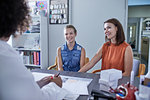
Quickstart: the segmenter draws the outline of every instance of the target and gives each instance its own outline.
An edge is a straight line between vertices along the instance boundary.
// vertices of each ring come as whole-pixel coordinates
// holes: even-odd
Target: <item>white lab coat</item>
[[[21,57],[18,52],[13,49],[7,42],[3,41],[0,40],[0,100],[58,100],[59,97],[59,99],[61,98],[57,95],[60,94],[62,94],[61,88],[59,87],[54,83],[53,82],[48,84],[48,86],[44,87],[41,90],[34,80],[34,78],[32,74],[24,65]]]

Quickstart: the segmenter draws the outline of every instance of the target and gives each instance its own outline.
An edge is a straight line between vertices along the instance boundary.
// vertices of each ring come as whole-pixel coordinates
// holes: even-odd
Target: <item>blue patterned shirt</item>
[[[81,46],[75,42],[75,44],[72,50],[69,50],[67,44],[67,43],[61,47],[61,52],[63,67],[64,71],[71,71],[76,72],[80,70],[80,60],[81,54],[82,46]]]

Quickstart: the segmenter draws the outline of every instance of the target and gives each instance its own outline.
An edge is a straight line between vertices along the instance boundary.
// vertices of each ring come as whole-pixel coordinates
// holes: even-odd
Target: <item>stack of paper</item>
[[[116,87],[117,89],[118,81],[121,77],[122,79],[122,71],[114,69],[107,69],[109,70],[105,70],[101,71],[99,82],[100,84],[100,90],[104,90],[108,91],[109,89],[109,87],[111,87],[115,89]]]

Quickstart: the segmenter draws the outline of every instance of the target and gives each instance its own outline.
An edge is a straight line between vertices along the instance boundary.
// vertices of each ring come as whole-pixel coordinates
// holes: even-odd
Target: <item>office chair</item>
[[[133,66],[132,70],[134,71],[134,76],[136,76],[140,77],[140,75],[144,75],[146,66],[144,65],[146,64],[140,64],[140,60],[136,59],[133,59]]]
[[[133,59],[133,64],[132,71],[134,71],[134,76],[137,76],[138,75],[138,71],[140,63],[140,60],[136,59]]]
[[[140,77],[140,75],[144,75],[146,66],[144,65],[146,64],[140,64],[140,61],[136,59],[133,59],[133,66],[132,70],[134,71],[135,75],[136,76]],[[92,73],[96,73],[101,71],[101,69],[96,70],[92,71]]]
[[[58,70],[57,64],[58,66],[57,62],[57,58],[56,56],[54,65],[49,66],[47,69],[50,70]]]
[[[56,56],[54,65],[48,67],[47,69],[50,70],[58,70],[58,66],[56,65],[58,65],[57,61],[57,57]],[[89,61],[89,58],[87,56],[85,59],[85,63],[86,65]]]
[[[146,67],[145,64],[140,64],[139,67],[139,72],[138,77],[140,77],[140,75],[144,75]]]

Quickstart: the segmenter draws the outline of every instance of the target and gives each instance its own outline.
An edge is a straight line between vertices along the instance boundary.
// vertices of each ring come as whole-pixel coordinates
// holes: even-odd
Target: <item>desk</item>
[[[60,75],[73,76],[73,77],[88,78],[93,79],[92,82],[88,85],[88,89],[89,95],[91,93],[92,89],[98,90],[99,88],[99,84],[98,83],[100,75],[98,74],[87,73],[75,72],[61,71],[59,71],[60,73]],[[30,71],[35,72],[47,73],[54,74],[58,73],[59,72],[55,70],[49,70],[39,69],[35,69]],[[130,77],[122,77],[124,78],[120,79],[118,83],[119,85],[122,84],[126,83],[130,81]],[[87,100],[88,98],[88,97],[86,94],[85,96],[81,95],[77,100]],[[137,88],[139,83],[139,78],[137,77],[136,76],[134,83],[134,84]],[[105,99],[99,99],[102,100],[107,100]]]

